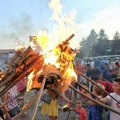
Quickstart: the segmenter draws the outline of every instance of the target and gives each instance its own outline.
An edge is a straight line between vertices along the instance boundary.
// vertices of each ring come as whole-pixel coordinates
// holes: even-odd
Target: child
[[[114,93],[110,93],[110,95],[114,97],[116,100],[120,102],[120,78],[117,78],[113,80],[113,87]],[[109,96],[104,97],[106,98],[101,98],[99,99],[100,101],[110,105],[111,107],[118,111],[120,111],[120,103],[118,103],[113,99]],[[110,120],[120,120],[120,115],[117,114],[111,111],[110,114]]]
[[[82,107],[82,105],[81,101],[77,101],[76,103],[76,107],[72,109],[76,112],[76,113],[78,116],[78,120],[87,120],[87,114],[86,110]]]
[[[94,103],[90,101],[89,103],[88,110],[88,120],[103,120],[102,115],[103,109],[104,108],[100,106],[95,104]],[[100,88],[96,87],[98,86],[93,86],[93,93],[95,96],[91,96],[95,99],[97,99],[94,97],[97,96],[98,97],[102,97],[103,93]],[[97,85],[103,89],[105,89],[104,86],[98,83]]]
[[[89,101],[87,98],[81,95],[80,97],[80,99],[85,109],[87,109],[88,106],[88,101]],[[80,84],[83,86],[85,89],[81,88],[80,91],[88,96],[90,96],[90,93],[87,92],[86,90],[89,90],[86,84],[83,83]],[[85,90],[85,89],[87,89]]]

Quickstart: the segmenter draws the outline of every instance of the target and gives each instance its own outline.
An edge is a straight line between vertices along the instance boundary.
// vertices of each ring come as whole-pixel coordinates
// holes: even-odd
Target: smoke
[[[76,17],[77,13],[76,10],[73,10],[68,13],[64,13],[63,15],[63,6],[60,0],[51,0],[49,5],[50,7],[53,11],[53,17],[52,15],[51,20],[55,21],[56,24],[54,26],[53,33],[57,35],[58,36],[58,40],[62,41],[66,39],[66,38],[72,34],[76,34],[75,35],[74,39],[71,40],[70,44],[72,48],[75,48],[79,46],[79,39],[80,41],[79,30],[80,29],[79,26],[81,26],[77,23],[76,23],[75,19],[76,21]]]
[[[24,12],[22,13],[21,13],[19,18],[15,19],[11,19],[9,26],[8,24],[8,29],[4,31],[1,31],[0,34],[1,34],[0,36],[0,40],[2,40],[1,42],[3,43],[1,47],[5,48],[12,47],[10,48],[15,48],[17,45],[18,47],[19,41],[23,41],[23,43],[27,45],[29,40],[27,39],[29,39],[29,35],[33,34],[35,30],[35,27],[33,23],[32,24],[32,19],[30,15]],[[6,41],[10,42],[7,45],[6,43],[5,45]]]

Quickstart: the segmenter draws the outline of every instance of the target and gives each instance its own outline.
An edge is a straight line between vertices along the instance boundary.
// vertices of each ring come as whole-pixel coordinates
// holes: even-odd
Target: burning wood
[[[32,50],[30,46],[24,51],[21,51],[21,52],[18,58],[16,57],[15,57],[17,53],[18,56],[18,52],[16,52],[16,53],[11,62],[9,63],[11,63],[9,67],[10,68],[9,71],[7,71],[5,75],[0,84],[0,88],[4,86],[5,84],[5,86],[2,90],[1,88],[0,95],[2,95],[13,86],[15,85],[13,84],[15,84],[26,76],[30,74],[33,70],[34,68],[37,71],[41,68],[44,62],[44,59],[42,55],[37,54]],[[14,60],[14,64],[13,62]],[[39,67],[38,65],[39,63]]]
[[[59,45],[49,52],[50,54],[51,52],[53,56],[49,56],[53,58],[54,57],[56,57],[54,64],[51,64],[51,62],[45,62],[45,60],[46,56],[41,55],[37,54],[29,47],[17,58],[11,67],[11,69],[10,73],[8,74],[6,74],[6,77],[5,77],[0,85],[1,86],[8,82],[9,83],[5,88],[1,90],[0,95],[4,94],[8,90],[16,83],[23,78],[29,74],[30,74],[28,82],[29,84],[30,78],[32,83],[27,86],[29,86],[28,90],[31,89],[35,88],[36,89],[40,89],[41,91],[41,87],[44,88],[48,89],[48,94],[50,94],[52,98],[53,97],[57,97],[63,90],[67,89],[67,88],[71,83],[72,82],[77,80],[76,75],[74,78],[75,73],[73,69],[73,67],[72,62],[75,56],[74,51],[69,46],[69,40],[75,35],[71,35],[71,36]],[[37,97],[33,97],[35,98],[31,101],[31,105],[34,102]],[[19,118],[23,113],[24,109],[18,115]],[[45,78],[45,85],[41,84],[44,80]],[[28,109],[29,104],[29,102],[25,108],[26,109]],[[39,92],[39,100],[41,92]],[[70,73],[71,71],[72,73],[72,74]],[[11,73],[12,73],[11,75],[9,74]],[[47,75],[46,73],[47,70]]]
[[[28,103],[22,111],[16,116],[15,120],[22,115],[24,111],[28,109],[30,106],[36,99],[38,96],[38,100],[35,108],[35,112],[32,118],[33,119],[34,119],[38,105],[39,101],[41,97],[41,94],[45,88],[46,89],[48,90],[48,94],[51,95],[52,98],[56,98],[61,92],[66,90],[69,86],[74,90],[80,94],[86,97],[83,93],[77,91],[71,84],[72,83],[77,81],[77,76],[74,70],[73,65],[73,61],[75,57],[75,51],[71,48],[69,46],[69,41],[74,35],[73,33],[71,36],[46,54],[45,55],[37,53],[29,46],[26,50],[24,49],[21,50],[16,52],[16,54],[10,62],[9,70],[5,75],[0,83],[0,88],[1,88],[0,92],[0,96],[4,94],[6,92],[19,81],[25,77],[28,76],[27,90],[34,89],[39,89],[39,91],[37,95],[33,97],[33,99],[29,102]],[[120,114],[119,112],[111,109],[112,108],[107,107],[100,103],[88,97],[87,98],[96,103],[117,113],[118,114]],[[29,37],[34,40],[38,39],[34,36]],[[50,61],[51,59],[52,57],[52,61]]]
[[[45,54],[44,60],[45,58],[45,65],[43,65],[42,69],[36,74],[38,75],[32,75],[37,77],[32,78],[34,79],[41,83],[43,79],[48,68],[49,68],[48,73],[46,80],[45,88],[50,89],[52,89],[51,93],[50,91],[51,96],[57,92],[58,94],[62,92],[62,91],[67,89],[67,88],[71,83],[72,82],[77,80],[76,75],[73,69],[73,65],[72,63],[75,56],[74,50],[69,47],[69,40],[75,35],[71,35],[70,37],[63,42],[57,46],[46,55]],[[52,57],[52,61],[50,61],[51,59]]]
[[[54,90],[60,92],[68,88],[64,86],[69,86],[71,83],[72,82],[77,80],[77,78],[73,76],[76,74],[72,74],[71,76],[70,72],[72,72],[74,73],[72,62],[75,56],[74,50],[73,49],[69,47],[69,40],[75,35],[73,34],[69,37],[63,42],[53,49],[54,50],[49,51],[50,55],[52,52],[53,56],[49,56],[53,58],[55,55],[56,57],[54,64],[49,63],[51,62],[45,62],[45,57],[46,56],[41,55],[37,53],[29,46],[26,50],[24,49],[17,50],[16,54],[14,56],[11,60],[9,66],[9,71],[6,72],[5,76],[2,80],[0,84],[0,88],[2,88],[0,92],[0,95],[2,95],[6,92],[15,84],[26,76],[28,76],[33,70],[34,72],[34,76],[35,76],[32,80],[32,85],[29,89],[35,88],[39,88],[40,90],[41,79],[45,78],[44,77],[44,71],[46,71],[45,67],[48,66],[50,67],[50,70],[48,75],[47,78],[46,84],[47,88],[48,88],[47,84],[54,83],[59,86],[59,90]],[[37,38],[33,36],[33,37],[31,36],[31,39],[35,39]],[[42,70],[42,72],[38,71],[41,70]],[[49,87],[51,90],[50,86],[49,84]],[[44,61],[45,63],[45,65],[44,66]],[[58,66],[55,65],[58,64]],[[66,77],[69,76],[68,78]],[[57,82],[56,80],[57,78]]]

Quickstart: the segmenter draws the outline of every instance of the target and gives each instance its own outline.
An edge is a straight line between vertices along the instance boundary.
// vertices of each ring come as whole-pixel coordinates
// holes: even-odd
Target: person
[[[75,117],[78,117],[78,120],[87,120],[87,112],[83,106],[82,108],[82,102],[80,101],[76,101],[76,107],[74,108],[70,108],[75,111],[77,116]]]
[[[95,83],[99,83],[103,85],[105,87],[105,91],[109,92],[107,93],[112,93],[113,91],[113,87],[112,89],[113,84],[112,83],[108,81],[102,80],[101,73],[98,69],[94,69],[92,72],[91,78]],[[103,97],[106,97],[107,95],[108,94],[104,92]],[[91,88],[91,92],[93,87],[93,85]]]
[[[85,97],[84,96],[80,95],[80,99],[84,108],[87,109],[88,106],[88,99]],[[80,91],[84,94],[86,94],[87,96],[90,96],[90,94],[86,90],[89,90],[89,88],[87,87],[86,83],[81,83],[81,84],[85,89],[81,88]],[[87,89],[85,90],[85,89]]]
[[[115,61],[115,63],[117,71],[117,78],[120,78],[120,62],[119,61]]]
[[[97,105],[91,101],[89,101],[88,112],[88,120],[103,120],[102,114],[103,112],[103,107],[102,107],[99,105]],[[101,91],[101,89],[96,86],[93,86],[93,94],[96,96],[92,96],[95,100],[97,95],[97,97],[101,97],[103,95],[103,91]],[[104,86],[98,83],[96,84],[103,89],[105,89]]]
[[[74,67],[75,70],[82,73],[83,75],[85,71],[84,68],[84,67],[85,66],[81,65],[81,62],[78,58],[75,62]],[[80,83],[84,81],[84,78],[79,74],[77,74],[77,81]],[[75,88],[79,88],[80,90],[80,87],[76,84],[78,83],[74,83],[73,85]],[[74,96],[75,100],[78,98],[77,94],[78,93],[74,92]]]
[[[92,71],[94,68],[90,65],[92,64],[87,64],[85,65],[86,71],[86,75],[89,79],[90,77],[91,79]],[[88,80],[87,83],[87,85],[90,89],[91,84]]]
[[[6,119],[9,120],[11,120],[13,116],[14,115],[10,114],[13,109],[16,109],[16,115],[19,111],[20,113],[20,110],[18,106],[17,99],[18,94],[17,87],[15,84],[14,86],[7,91],[2,97],[2,102],[4,103],[4,107],[3,107],[5,115],[6,115]]]
[[[108,81],[111,82],[112,82],[112,71],[109,66],[110,65],[106,63],[105,65],[105,69],[102,74],[103,78]]]
[[[2,108],[4,105],[5,104],[1,104],[0,107],[0,117],[2,120],[6,120],[4,116],[4,114]]]
[[[110,95],[114,97],[116,100],[120,102],[120,78],[117,78],[113,80],[113,87],[114,93],[110,93]],[[106,98],[99,98],[100,101],[109,105],[111,105],[109,106],[116,110],[120,112],[120,103],[117,102],[109,96],[104,97]],[[111,111],[110,114],[110,120],[120,120],[120,115],[117,114]]]
[[[27,81],[27,77],[24,77],[23,79],[17,82],[17,90],[19,95],[18,99],[18,103],[20,107],[23,107],[24,102],[24,98],[26,90]]]
[[[50,119],[51,120],[57,120],[58,114],[58,95],[55,95],[57,94],[53,91],[47,90],[44,92],[49,95],[50,97],[51,95],[51,99],[49,103],[48,102],[43,100],[43,102],[41,112],[42,115],[48,115]],[[65,92],[63,92],[62,91],[61,96],[66,102],[71,103],[72,103],[72,101],[68,99],[65,95]]]
[[[74,69],[81,72],[83,75],[85,73],[84,66],[82,65],[80,60],[76,60],[75,62]],[[78,83],[79,81],[80,83],[84,81],[83,77],[79,74],[77,74]]]

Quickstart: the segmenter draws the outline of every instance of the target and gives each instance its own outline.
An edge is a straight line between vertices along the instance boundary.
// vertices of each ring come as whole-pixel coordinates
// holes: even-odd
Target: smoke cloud
[[[23,41],[24,44],[28,44],[29,39],[28,41],[30,35],[34,33],[35,29],[35,27],[32,21],[32,17],[28,14],[24,12],[22,13],[21,13],[19,18],[15,19],[11,19],[9,26],[8,24],[8,29],[4,31],[0,31],[0,39],[3,44],[0,45],[0,47],[5,49],[6,48],[16,48],[14,47],[18,46],[19,41]],[[7,40],[10,43],[6,43]],[[5,46],[2,45],[6,44],[5,45]]]

